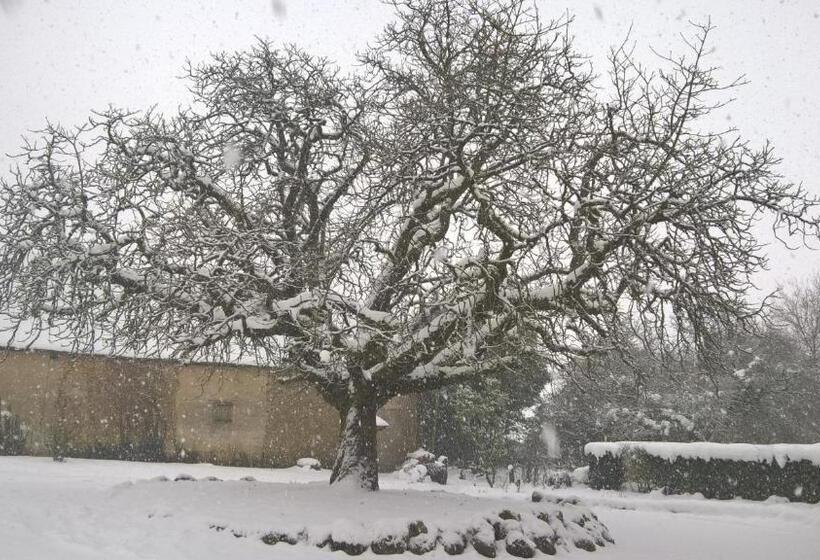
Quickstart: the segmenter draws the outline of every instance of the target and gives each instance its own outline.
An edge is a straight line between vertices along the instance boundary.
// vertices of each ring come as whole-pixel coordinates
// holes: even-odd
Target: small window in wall
[[[228,424],[233,422],[233,403],[229,401],[213,401],[211,404],[211,410],[212,422],[215,424]]]

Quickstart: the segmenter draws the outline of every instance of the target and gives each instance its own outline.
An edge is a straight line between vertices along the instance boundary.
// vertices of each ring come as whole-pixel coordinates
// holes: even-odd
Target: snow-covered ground
[[[483,511],[529,500],[529,491],[494,489],[455,479],[448,486],[409,484],[398,476],[382,476],[382,492],[375,495],[350,494],[326,487],[328,472],[297,469],[256,469],[184,464],[161,464],[71,459],[59,464],[48,458],[0,457],[0,558],[12,560],[72,559],[150,559],[167,560],[349,558],[346,554],[298,545],[264,545],[258,538],[259,531],[299,524],[355,523],[361,519],[388,524],[393,519],[416,516],[442,524]],[[557,558],[615,560],[743,559],[811,560],[820,557],[820,505],[741,501],[711,501],[696,497],[631,494],[575,488],[553,491],[560,496],[578,495],[608,525],[617,544],[591,553],[579,550],[559,551]],[[151,479],[162,476],[174,478],[183,472],[195,478],[218,477],[222,481],[166,482]],[[424,558],[450,558],[440,548]],[[247,533],[250,538],[233,538],[232,529]],[[461,558],[481,558],[470,548]],[[225,531],[213,530],[212,525],[225,526]],[[256,481],[240,480],[249,475]]]

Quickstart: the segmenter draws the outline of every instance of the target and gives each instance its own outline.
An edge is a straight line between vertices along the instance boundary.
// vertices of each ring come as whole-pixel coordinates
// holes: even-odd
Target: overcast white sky
[[[175,78],[186,58],[201,60],[213,51],[240,49],[252,43],[256,35],[278,42],[292,42],[350,66],[355,56],[390,18],[390,9],[376,0],[305,0],[183,1],[151,0],[123,2],[103,0],[0,0],[0,174],[8,168],[9,160],[2,155],[16,150],[25,131],[41,127],[46,118],[68,125],[83,122],[92,108],[102,108],[110,104],[140,109],[152,105],[169,108],[186,101],[185,84]],[[698,0],[684,1],[660,0],[538,0],[545,16],[573,13],[577,48],[598,60],[632,28],[632,38],[643,47],[650,45],[663,52],[680,48],[679,33],[688,31],[687,20],[702,22],[709,18],[717,28],[712,38],[714,63],[722,67],[727,80],[742,74],[751,82],[737,93],[738,100],[720,116],[755,144],[770,138],[784,161],[781,170],[792,182],[803,182],[810,191],[820,194],[820,95],[820,0]],[[770,249],[771,271],[757,279],[761,288],[769,290],[788,278],[820,270],[820,252],[801,251],[794,254],[775,246]],[[653,62],[647,49],[640,49],[649,65]]]

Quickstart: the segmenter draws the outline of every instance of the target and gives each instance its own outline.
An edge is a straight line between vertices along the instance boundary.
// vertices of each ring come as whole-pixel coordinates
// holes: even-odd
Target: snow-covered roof
[[[377,415],[376,418],[376,424],[377,428],[384,428],[389,427],[390,424],[385,420],[381,417]]]
[[[716,459],[740,461],[775,462],[782,466],[789,462],[795,462],[805,460],[820,467],[820,443],[810,444],[779,444],[761,445],[742,443],[690,442],[692,443],[674,442],[621,441],[617,442],[594,442],[586,444],[584,452],[599,458],[608,453],[617,457],[626,449],[640,449],[653,456],[662,458],[669,461],[679,458],[711,460]]]

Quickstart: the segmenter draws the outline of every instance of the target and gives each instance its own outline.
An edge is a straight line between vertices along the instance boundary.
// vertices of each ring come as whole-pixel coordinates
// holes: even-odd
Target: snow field
[[[373,534],[390,529],[395,520],[421,519],[453,538],[447,529],[470,523],[487,512],[517,511],[545,505],[530,502],[530,493],[494,489],[450,476],[451,485],[411,484],[397,476],[384,475],[380,493],[364,494],[327,487],[328,472],[308,469],[257,469],[185,464],[139,463],[70,459],[58,464],[47,458],[0,456],[0,558],[14,560],[53,558],[93,560],[145,559],[172,560],[349,558],[345,553],[301,545],[265,545],[260,537],[274,529],[303,530],[305,526],[327,528],[329,532],[358,536],[362,530]],[[557,557],[623,560],[744,559],[812,560],[820,549],[820,506],[737,500],[722,502],[691,496],[640,495],[622,492],[601,492],[579,487],[545,492],[554,499],[578,495],[609,528],[617,544],[597,550],[593,556],[581,549],[559,550]],[[441,545],[424,558],[450,558]],[[474,548],[468,547],[462,558],[482,558]],[[198,480],[172,482],[182,473]],[[512,558],[500,546],[497,558]],[[249,538],[233,538],[232,531],[247,534]],[[524,515],[520,526],[533,521]],[[360,557],[375,557],[369,550]],[[203,480],[214,476],[222,481]],[[225,526],[221,532],[211,526]]]

